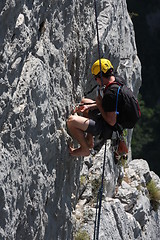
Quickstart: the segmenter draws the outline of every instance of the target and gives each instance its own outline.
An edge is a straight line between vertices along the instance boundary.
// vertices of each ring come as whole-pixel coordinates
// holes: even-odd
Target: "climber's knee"
[[[75,115],[70,115],[67,121],[67,126],[70,127],[74,125],[75,123]]]
[[[89,123],[89,119],[81,116],[76,115],[72,115],[68,118],[67,123],[68,128],[76,128],[80,129],[84,131],[88,128]]]

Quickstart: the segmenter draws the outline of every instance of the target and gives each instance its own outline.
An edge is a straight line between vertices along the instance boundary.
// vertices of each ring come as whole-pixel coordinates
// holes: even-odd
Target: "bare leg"
[[[88,127],[89,123],[89,119],[87,118],[75,115],[71,115],[68,120],[67,123],[68,128],[72,137],[76,139],[80,145],[80,148],[75,149],[72,147],[70,147],[70,154],[73,156],[88,156],[90,153],[89,147],[86,140],[84,133],[84,132]]]
[[[89,133],[87,133],[86,140],[89,147],[89,148],[93,148],[94,144],[93,137],[93,135]],[[93,103],[96,102],[91,99],[87,98],[83,98],[81,101],[81,103]],[[84,112],[83,115],[84,117],[88,117],[88,112]]]

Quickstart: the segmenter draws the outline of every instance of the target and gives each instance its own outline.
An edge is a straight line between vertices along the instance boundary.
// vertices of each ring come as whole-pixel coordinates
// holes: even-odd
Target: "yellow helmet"
[[[113,69],[113,67],[110,61],[107,59],[102,58],[101,61],[101,69],[103,73],[106,73],[109,69]],[[92,66],[91,71],[93,75],[97,75],[100,71],[100,62],[98,59]]]

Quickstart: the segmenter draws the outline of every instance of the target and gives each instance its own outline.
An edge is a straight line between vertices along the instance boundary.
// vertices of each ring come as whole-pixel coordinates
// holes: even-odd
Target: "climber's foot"
[[[71,156],[77,156],[75,157],[81,156],[86,157],[84,156],[89,156],[90,155],[90,151],[89,148],[84,148],[82,147],[78,148],[74,148],[71,146],[69,146],[69,152]]]

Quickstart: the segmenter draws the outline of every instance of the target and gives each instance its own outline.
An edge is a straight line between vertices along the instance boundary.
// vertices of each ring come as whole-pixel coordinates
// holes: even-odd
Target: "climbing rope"
[[[99,236],[100,220],[101,212],[102,200],[103,194],[104,176],[105,169],[106,157],[106,142],[105,145],[104,156],[103,165],[102,176],[101,180],[101,184],[100,188],[98,192],[97,199],[96,212],[94,228],[94,236],[93,240],[98,240]],[[95,16],[96,25],[97,37],[98,51],[100,67],[101,85],[101,89],[103,92],[103,81],[102,77],[101,62],[100,44],[99,37],[98,26],[98,22],[97,5],[96,0],[94,0]]]
[[[99,37],[98,24],[98,18],[97,9],[97,5],[96,0],[94,0],[95,15],[96,27],[97,37],[98,51],[99,58],[100,68],[101,83],[102,88],[103,86],[102,72],[101,67],[101,60],[100,45]]]
[[[92,89],[87,92],[84,93],[84,97],[85,97],[89,94],[94,91],[97,86],[97,83]]]
[[[97,240],[99,239],[99,235],[100,221],[101,210],[102,202],[103,193],[104,179],[105,168],[106,160],[106,148],[107,144],[105,142],[104,158],[103,165],[102,176],[101,181],[101,185],[98,192],[97,197],[96,212],[95,220],[94,229],[94,236],[93,240]]]

